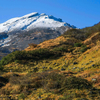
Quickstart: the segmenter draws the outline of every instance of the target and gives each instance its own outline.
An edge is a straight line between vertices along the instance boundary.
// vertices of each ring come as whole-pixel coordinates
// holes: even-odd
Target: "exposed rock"
[[[52,69],[50,66],[49,69]]]
[[[61,71],[64,71],[66,69],[62,68],[61,67]]]
[[[9,80],[1,76],[0,77],[0,82],[7,83],[8,81]]]
[[[92,81],[96,81],[98,79],[92,78]]]
[[[90,61],[91,64],[93,61]]]
[[[73,63],[74,65],[79,63],[76,62]]]
[[[33,69],[34,72],[37,72],[38,70],[37,66],[36,68]]]
[[[0,87],[3,87],[5,85],[2,83],[0,83]]]
[[[92,67],[96,66],[94,65],[96,64],[92,64]]]
[[[35,87],[34,90],[37,90]]]

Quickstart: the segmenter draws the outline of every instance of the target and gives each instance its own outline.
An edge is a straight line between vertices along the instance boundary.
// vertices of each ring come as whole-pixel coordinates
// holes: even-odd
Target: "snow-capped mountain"
[[[17,30],[15,31],[30,30],[36,28],[50,28],[55,29],[57,27],[66,26],[74,28],[74,26],[72,26],[69,24],[61,21],[63,20],[59,18],[55,18],[55,17],[51,15],[47,15],[43,13],[41,14],[40,14],[36,12],[29,14],[21,17],[13,18],[1,24],[0,25],[0,33],[3,32],[9,32],[13,31]]]
[[[17,49],[20,50],[22,50],[29,46],[27,45],[30,43],[35,43],[37,44],[44,41],[44,40],[53,39],[61,35],[65,31],[71,28],[76,28],[76,27],[72,25],[72,26],[69,24],[62,21],[62,19],[58,18],[55,17],[51,15],[47,15],[43,13],[41,14],[40,14],[36,12],[33,13],[29,14],[28,14],[24,16],[15,18],[13,18],[5,22],[0,24],[0,52],[7,53],[11,52]]]

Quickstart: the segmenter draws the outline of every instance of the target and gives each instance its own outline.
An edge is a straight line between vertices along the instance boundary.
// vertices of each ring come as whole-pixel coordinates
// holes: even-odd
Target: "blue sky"
[[[56,16],[54,17],[60,18],[65,22],[70,23],[68,24],[74,25],[79,28],[83,28],[85,27],[92,26],[97,23],[100,22],[100,0],[0,0],[0,23],[2,23],[8,20],[9,19],[16,17],[20,17],[27,14],[34,12],[43,13],[47,13],[45,14]]]

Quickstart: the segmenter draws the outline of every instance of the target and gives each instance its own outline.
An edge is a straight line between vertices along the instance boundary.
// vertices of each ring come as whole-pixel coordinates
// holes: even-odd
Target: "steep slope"
[[[84,40],[93,34],[97,32],[100,32],[100,23],[96,24],[95,25],[91,27],[87,27],[80,29],[75,29],[69,30],[63,33],[65,34],[62,35],[67,36],[72,36],[78,39],[83,40]]]
[[[22,99],[26,98],[26,100],[30,99],[37,100],[39,99],[44,100],[65,100],[69,99],[71,100],[73,99],[78,100],[82,99],[89,100],[99,100],[100,98],[99,93],[100,95],[100,47],[99,33],[100,32],[94,33],[85,40],[83,41],[72,36],[63,36],[63,35],[55,39],[48,40],[43,42],[39,44],[30,44],[30,46],[23,51],[20,51],[10,54],[1,61],[0,64],[6,64],[3,66],[3,70],[9,72],[7,73],[2,74],[2,78],[10,80],[6,83],[2,82],[2,84],[0,92],[3,96],[7,95],[7,97],[11,97],[13,99]],[[86,47],[88,48],[83,51],[81,50]],[[6,62],[11,60],[12,58],[12,62]],[[87,41],[92,40],[91,42],[87,42]],[[99,38],[94,38],[97,37]]]

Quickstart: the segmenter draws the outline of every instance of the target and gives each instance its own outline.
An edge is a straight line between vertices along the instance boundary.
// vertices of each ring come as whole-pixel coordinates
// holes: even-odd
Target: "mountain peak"
[[[65,22],[63,22],[61,18],[57,18],[52,15],[46,15],[45,13],[39,14],[38,12],[34,12],[29,14],[28,14],[21,17],[19,17],[13,18],[1,24],[0,25],[0,33],[3,32],[7,32],[5,33],[11,32],[17,30],[17,31],[30,30],[36,28],[50,28],[54,29],[58,27],[65,26],[70,27],[68,28],[72,28],[74,27],[69,24]]]

